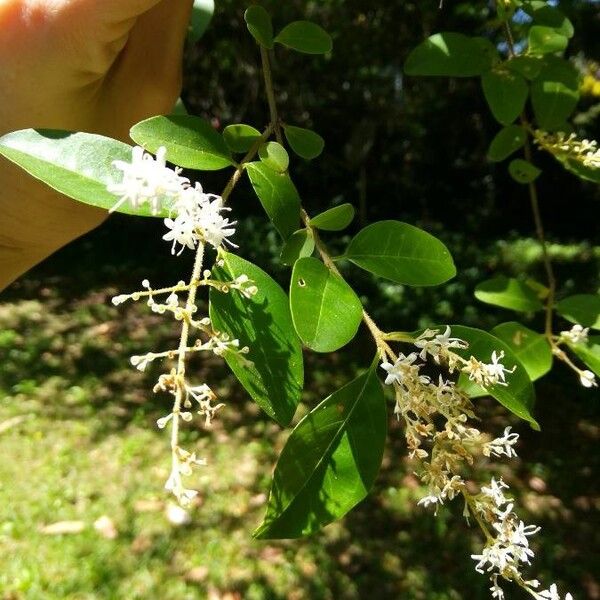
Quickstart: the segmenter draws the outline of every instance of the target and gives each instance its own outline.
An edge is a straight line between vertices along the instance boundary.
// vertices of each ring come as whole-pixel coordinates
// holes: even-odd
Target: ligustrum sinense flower
[[[471,517],[479,525],[487,542],[478,554],[472,554],[477,572],[490,574],[492,598],[505,598],[500,582],[504,580],[516,583],[536,598],[547,598],[544,594],[556,592],[556,585],[545,592],[536,592],[539,582],[525,579],[522,573],[523,567],[529,565],[534,555],[528,539],[539,531],[539,527],[524,524],[514,511],[514,501],[505,495],[508,486],[504,481],[493,478],[489,483],[481,486],[478,494],[469,492],[465,478],[477,457],[516,457],[515,447],[519,436],[507,426],[502,435],[493,439],[469,423],[476,418],[469,397],[457,387],[456,382],[439,374],[437,381],[421,372],[428,357],[433,359],[434,365],[446,367],[451,374],[457,371],[467,374],[471,380],[485,388],[495,385],[508,385],[507,377],[515,371],[515,366],[508,368],[503,363],[504,353],[493,351],[490,363],[483,363],[472,355],[467,359],[455,352],[467,350],[469,345],[460,339],[451,337],[450,327],[441,334],[436,330],[426,330],[412,342],[420,351],[396,355],[387,347],[381,352],[386,355],[380,367],[386,372],[385,384],[393,386],[396,399],[395,414],[404,422],[406,439],[410,458],[417,460],[419,465],[417,473],[428,492],[417,503],[425,507],[433,506],[436,512],[440,506],[458,496],[463,496],[465,503],[463,514],[468,521]]]
[[[131,357],[131,365],[143,371],[156,361],[174,361],[176,366],[160,375],[152,391],[171,395],[174,399],[171,411],[156,422],[160,429],[171,428],[171,470],[164,488],[173,493],[182,505],[190,504],[198,493],[185,485],[184,478],[189,477],[195,467],[205,465],[206,461],[180,446],[178,437],[180,424],[193,421],[195,413],[203,419],[204,427],[209,427],[216,414],[225,404],[217,402],[217,396],[206,383],[194,384],[189,381],[186,374],[186,358],[193,353],[207,352],[220,356],[234,352],[242,358],[250,350],[237,339],[232,339],[227,333],[215,330],[209,317],[197,315],[196,293],[199,287],[213,288],[222,293],[237,293],[246,298],[251,298],[259,290],[244,273],[231,281],[223,281],[213,278],[211,268],[203,268],[205,243],[216,248],[218,257],[223,244],[234,245],[228,238],[235,233],[235,224],[221,214],[227,210],[220,196],[205,193],[199,183],[192,186],[188,179],[181,177],[179,168],[171,169],[166,164],[166,150],[160,147],[155,158],[136,146],[133,150],[131,163],[115,160],[114,167],[123,173],[121,182],[108,185],[107,189],[119,197],[112,210],[116,210],[128,202],[133,209],[149,204],[154,214],[166,213],[170,216],[163,221],[169,231],[162,238],[171,242],[173,254],[180,245],[179,254],[186,248],[197,250],[194,268],[188,284],[182,280],[171,286],[154,288],[146,278],[142,283],[142,290],[113,297],[113,305],[144,299],[150,310],[158,314],[168,314],[181,324],[181,338],[177,348],[161,351],[151,351]],[[222,266],[222,261],[217,258],[217,265]]]

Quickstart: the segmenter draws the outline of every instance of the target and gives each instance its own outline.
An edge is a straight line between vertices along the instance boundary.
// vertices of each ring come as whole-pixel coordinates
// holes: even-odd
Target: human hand
[[[95,132],[126,140],[130,125],[149,116],[167,113],[173,106],[180,91],[182,53],[192,0],[0,0],[0,134],[29,127]],[[0,161],[0,289],[61,246],[96,226],[105,218],[106,212],[73,201],[47,188],[5,161]]]

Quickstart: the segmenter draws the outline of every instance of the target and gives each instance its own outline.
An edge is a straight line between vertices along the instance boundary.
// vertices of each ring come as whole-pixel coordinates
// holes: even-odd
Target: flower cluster
[[[472,556],[477,560],[476,570],[483,573],[485,569],[491,573],[492,597],[500,599],[504,598],[504,593],[497,582],[500,577],[515,582],[539,599],[552,591],[536,592],[539,582],[525,580],[521,574],[521,565],[528,564],[533,555],[527,539],[539,529],[523,524],[513,511],[514,503],[504,496],[505,483],[494,479],[475,496],[470,495],[464,478],[466,468],[473,465],[477,456],[511,458],[516,456],[515,446],[519,436],[508,427],[494,440],[469,423],[475,416],[472,403],[466,394],[459,389],[455,382],[439,375],[437,381],[422,371],[428,357],[432,358],[434,365],[446,367],[450,373],[459,372],[468,375],[470,380],[486,388],[496,385],[507,385],[506,376],[514,372],[515,367],[507,368],[502,362],[504,353],[493,351],[490,363],[484,363],[471,355],[468,359],[461,356],[468,347],[467,343],[452,336],[448,326],[443,333],[428,329],[412,341],[419,352],[395,355],[389,350],[384,351],[393,361],[384,360],[381,365],[386,374],[385,383],[393,386],[396,399],[395,414],[404,421],[406,437],[410,458],[418,460],[420,468],[418,475],[428,490],[418,505],[438,507],[460,495],[465,499],[465,517],[473,516],[482,529],[488,542],[480,554]]]
[[[235,245],[227,239],[235,233],[235,222],[231,222],[221,214],[227,210],[220,196],[205,193],[199,183],[191,185],[189,179],[181,176],[181,168],[170,169],[166,164],[166,150],[163,146],[157,150],[156,159],[139,147],[133,147],[131,163],[123,161],[114,161],[114,166],[123,173],[122,182],[107,186],[108,191],[120,197],[110,212],[116,210],[128,202],[133,209],[137,209],[146,204],[150,206],[153,214],[168,213],[169,217],[164,219],[165,226],[169,229],[162,239],[172,242],[172,253],[175,254],[179,244],[179,254],[186,248],[195,249],[199,243],[207,243],[217,249],[225,242]]]
[[[561,160],[571,159],[581,163],[585,166],[591,168],[600,168],[600,151],[596,141],[585,139],[578,139],[575,134],[566,134],[562,132],[554,133],[550,133],[537,129],[534,133],[534,139],[537,145],[554,155]]]
[[[584,346],[589,342],[588,337],[589,327],[584,327],[579,324],[574,324],[570,330],[562,331],[556,339],[558,344],[565,343],[572,346]],[[582,370],[568,359],[561,348],[556,345],[553,349],[554,353],[564,360],[578,375],[582,386],[588,388],[597,387],[595,375],[591,370]]]

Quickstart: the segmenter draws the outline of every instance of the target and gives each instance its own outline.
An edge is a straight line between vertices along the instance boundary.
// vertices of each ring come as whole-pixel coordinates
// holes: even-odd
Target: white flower
[[[500,507],[508,502],[508,500],[504,494],[503,489],[507,489],[510,487],[501,480],[497,481],[492,477],[489,487],[482,486],[481,490],[482,494],[493,500],[496,506]]]
[[[581,385],[587,388],[598,387],[596,382],[594,373],[588,370],[584,370],[579,373]]]
[[[168,241],[172,241],[172,254],[176,254],[176,245],[180,244],[181,248],[177,254],[181,254],[186,246],[187,248],[194,249],[198,238],[195,231],[195,224],[187,214],[182,213],[174,219],[166,218],[164,221],[166,227],[171,230],[163,236],[163,240]]]
[[[487,456],[494,456],[499,457],[503,455],[507,456],[509,458],[517,456],[516,452],[513,447],[517,442],[520,436],[516,433],[511,433],[511,426],[505,428],[503,436],[495,439],[484,446],[484,454]]]
[[[498,583],[498,574],[493,574],[491,578],[492,586],[489,588],[492,593],[492,597],[500,600],[504,600],[504,593],[502,589]]]
[[[492,361],[490,364],[486,364],[471,356],[466,365],[461,368],[462,371],[468,374],[470,380],[485,388],[494,385],[508,385],[505,380],[505,373],[513,373],[516,368],[508,369],[500,362],[504,356],[503,350],[498,354],[494,350],[491,357]]]
[[[172,169],[166,166],[166,150],[163,146],[157,150],[156,159],[151,155],[144,152],[143,148],[137,146],[132,149],[132,159],[130,163],[118,160],[113,162],[114,167],[123,173],[122,182],[107,185],[107,191],[120,197],[119,201],[108,212],[113,212],[128,201],[134,210],[147,202],[151,205],[153,213],[157,213],[161,207],[161,201],[178,197],[190,181],[180,176],[181,169]]]
[[[587,342],[588,336],[589,328],[584,328],[579,324],[575,324],[570,330],[566,331],[560,331],[560,337],[564,340],[570,342],[574,344],[578,344]]]
[[[419,356],[422,360],[426,360],[426,355],[429,354],[433,357],[435,362],[439,365],[441,357],[445,356],[450,348],[465,349],[469,346],[466,342],[457,338],[451,338],[451,329],[448,325],[443,334],[439,334],[437,330],[433,330],[427,329],[415,340],[414,345],[418,348],[422,348]]]
[[[407,369],[409,367],[417,360],[417,353],[411,353],[407,356],[401,353],[400,352],[398,359],[392,364],[386,361],[381,364],[381,367],[388,373],[384,384],[389,385],[395,382],[397,383],[401,383]]]
[[[537,593],[539,598],[551,600],[560,600],[560,596],[556,584],[552,584],[550,588],[541,592]],[[573,600],[572,594],[567,593],[564,600]]]

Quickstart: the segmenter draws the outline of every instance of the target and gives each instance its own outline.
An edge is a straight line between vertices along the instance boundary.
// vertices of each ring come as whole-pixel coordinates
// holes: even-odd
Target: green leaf
[[[331,51],[333,46],[332,40],[330,36],[323,28],[316,24],[308,21],[296,21],[289,24],[276,36],[274,41],[299,52],[310,54],[323,54]]]
[[[344,346],[354,338],[362,319],[362,305],[354,290],[340,277],[315,258],[308,257],[300,259],[295,263],[290,284],[290,305],[293,322],[297,333],[306,346],[317,352],[332,352]]]
[[[167,160],[177,166],[190,169],[210,171],[223,169],[234,164],[228,149],[221,135],[206,121],[198,117],[190,116],[177,115],[173,116],[157,116],[143,121],[133,126],[130,132],[130,136],[135,142],[149,151],[154,153],[163,145],[167,150]]]
[[[545,56],[545,65],[540,72],[539,76],[533,81],[531,89],[531,100],[538,126],[546,131],[555,131],[562,128],[565,122],[574,110],[579,98],[579,76],[575,67],[563,59],[552,56]]]
[[[539,74],[544,64],[543,60],[539,57],[520,55],[511,58],[504,63],[507,68],[512,71],[519,74],[529,80],[535,79]]]
[[[247,153],[261,137],[262,135],[258,130],[251,126],[244,124],[233,124],[226,127],[223,132],[223,137],[227,146],[232,152],[239,153]]]
[[[366,227],[353,238],[343,258],[347,258],[360,267],[374,274],[401,284],[416,286],[428,286],[442,284],[456,275],[456,269],[449,251],[441,241],[424,231],[406,223],[388,220],[375,223]]]
[[[474,296],[479,300],[486,303],[516,311],[525,312],[535,312],[543,309],[543,305],[533,289],[524,283],[516,279],[499,276],[480,283],[476,288]]]
[[[517,322],[507,322],[494,327],[491,332],[496,337],[506,343],[511,349],[524,366],[531,381],[535,381],[545,375],[551,370],[553,359],[552,351],[548,342],[545,336],[530,329]]]
[[[568,344],[569,348],[584,362],[586,366],[590,369],[600,378],[600,336],[590,336],[587,343]]]
[[[558,33],[555,29],[548,27],[539,25],[535,25],[530,28],[528,40],[530,53],[539,55],[555,53],[564,51],[568,44],[568,38]]]
[[[310,219],[310,223],[312,226],[325,231],[340,231],[349,226],[353,219],[355,214],[355,209],[351,204],[346,203],[330,209],[329,209]]]
[[[572,173],[579,178],[588,181],[596,183],[600,183],[600,169],[583,165],[580,161],[575,160],[571,158],[562,159],[559,157],[554,157],[561,162],[565,169]]]
[[[462,326],[451,326],[452,335],[468,342],[469,346],[466,350],[452,350],[466,359],[472,356],[485,363],[490,363],[493,351],[505,353],[501,363],[508,369],[516,368],[514,372],[506,374],[506,386],[500,385],[491,386],[485,390],[469,380],[467,375],[463,373],[459,378],[459,387],[471,397],[490,395],[517,416],[529,422],[532,428],[539,430],[539,426],[532,414],[535,398],[534,389],[526,369],[508,345],[489,333],[478,329]]]
[[[214,11],[214,0],[194,0],[188,36],[188,40],[192,43],[196,43],[204,34],[212,19]]]
[[[367,496],[375,480],[382,461],[387,425],[385,400],[382,389],[375,372],[375,363],[371,369],[325,399],[296,426],[284,447],[275,469],[266,515],[263,523],[253,534],[258,539],[295,538],[311,534],[330,522],[340,518]]]
[[[266,48],[273,49],[273,27],[270,14],[261,6],[257,5],[252,5],[244,12],[244,18],[246,22],[248,30],[258,43]]]
[[[259,150],[259,157],[264,164],[276,171],[282,173],[288,170],[289,162],[289,155],[283,146],[276,142],[272,141],[262,145]]]
[[[210,290],[210,317],[214,328],[240,340],[241,347],[247,345],[251,351],[242,358],[237,353],[225,352],[224,357],[232,371],[249,394],[268,415],[284,426],[290,423],[300,399],[303,386],[303,361],[301,345],[294,331],[287,295],[276,282],[259,267],[233,254],[225,253],[221,255],[224,265],[213,269],[213,276],[222,281],[230,281],[243,274],[247,275],[258,288],[257,294],[249,299],[234,290],[225,294],[214,289]],[[246,360],[252,361],[250,367]]]
[[[314,131],[307,129],[288,125],[284,125],[284,133],[287,141],[292,150],[299,156],[308,160],[318,157],[323,151],[325,143],[322,137]]]
[[[406,61],[404,69],[407,75],[426,76],[440,76],[463,77],[479,76],[488,71],[499,58],[497,51],[491,42],[482,37],[469,37],[459,33],[448,32],[434,34],[411,51]]]
[[[301,229],[292,234],[285,243],[280,256],[282,263],[291,266],[300,258],[311,256],[315,248],[315,242],[311,233],[306,229]]]
[[[278,173],[262,162],[247,163],[246,169],[252,185],[264,209],[284,240],[297,230],[300,220],[300,198],[296,189],[288,174],[284,173]]]
[[[541,170],[528,161],[521,159],[515,159],[510,162],[508,169],[511,176],[515,181],[521,184],[528,184],[534,181],[541,174]]]
[[[574,34],[574,29],[570,20],[557,8],[549,5],[544,2],[533,2],[531,3],[524,3],[523,10],[533,18],[535,24],[546,26],[555,30],[570,39]]]
[[[600,296],[588,294],[580,294],[565,298],[559,302],[556,307],[557,312],[572,323],[577,323],[585,327],[589,327],[593,329],[600,330]]]
[[[39,130],[27,129],[7,134],[0,138],[0,154],[52,188],[75,200],[107,210],[113,207],[120,198],[106,190],[108,184],[122,181],[122,173],[113,166],[113,161],[119,160],[131,163],[132,147],[119,141],[93,134],[83,133],[74,133],[57,130]],[[122,213],[143,216],[166,216],[163,214],[152,215],[150,207],[146,204],[134,209],[125,202],[117,211]]]
[[[514,125],[510,125],[500,130],[491,142],[487,155],[489,160],[493,162],[498,162],[503,161],[524,145],[527,138],[527,132],[520,126]]]
[[[525,106],[529,91],[528,85],[526,81],[521,75],[505,70],[494,70],[483,74],[481,79],[483,91],[488,104],[494,117],[503,125],[509,125],[521,114]]]

